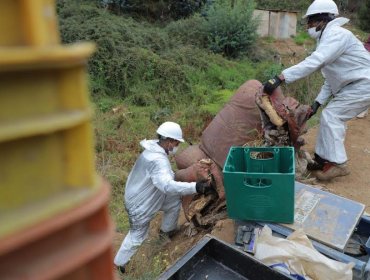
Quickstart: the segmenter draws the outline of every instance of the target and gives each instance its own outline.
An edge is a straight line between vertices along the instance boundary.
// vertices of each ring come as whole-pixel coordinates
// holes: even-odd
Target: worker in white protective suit
[[[130,225],[130,229],[115,257],[114,262],[120,272],[125,273],[125,266],[148,235],[149,225],[152,219],[158,211],[163,211],[164,213],[160,230],[162,235],[170,237],[175,233],[181,206],[181,196],[197,193],[208,193],[211,189],[210,181],[193,182],[191,183],[174,181],[174,176],[168,156],[176,152],[180,142],[184,142],[181,128],[177,123],[171,122],[165,122],[157,128],[158,140],[143,140],[139,143],[144,149],[137,160],[127,179],[124,198],[125,202],[125,206],[128,213]]]
[[[304,17],[307,18],[307,30],[310,36],[317,40],[317,46],[315,51],[303,61],[283,71],[281,75],[274,77],[264,84],[264,93],[271,94],[283,81],[290,83],[307,76],[317,70],[321,70],[325,81],[312,107],[312,115],[316,113],[319,107],[323,105],[331,98],[329,102],[322,112],[320,122],[320,126],[315,149],[315,159],[318,169],[316,176],[319,180],[329,180],[336,177],[348,175],[349,171],[346,165],[347,157],[344,144],[346,128],[346,122],[370,107],[370,56],[361,42],[349,31],[343,27],[349,20],[345,18],[336,18],[338,11],[337,5],[331,0],[315,0],[309,7]]]

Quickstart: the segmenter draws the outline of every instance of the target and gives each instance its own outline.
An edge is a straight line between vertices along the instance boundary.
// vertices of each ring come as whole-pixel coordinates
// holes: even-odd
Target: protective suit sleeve
[[[151,162],[150,170],[149,171],[151,179],[155,187],[156,187],[165,194],[176,195],[174,194],[187,195],[196,193],[195,182],[191,183],[183,182],[179,182],[174,180],[174,176],[169,163],[168,160],[162,159],[156,159]]]
[[[348,36],[344,33],[330,30],[332,33],[324,35],[317,48],[313,53],[304,60],[298,64],[284,70],[282,73],[284,76],[286,83],[291,83],[299,79],[303,78],[307,76],[326,65],[334,61],[345,51],[348,40]]]
[[[316,101],[322,105],[322,104],[326,103],[329,98],[332,94],[332,92],[330,86],[327,82],[326,79],[324,83],[324,84],[321,89],[320,93],[318,95],[315,100]]]

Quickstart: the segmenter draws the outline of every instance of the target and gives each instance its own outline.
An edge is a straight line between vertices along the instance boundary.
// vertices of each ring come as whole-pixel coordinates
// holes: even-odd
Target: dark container
[[[277,272],[270,268],[251,256],[234,248],[229,244],[207,235],[202,239],[181,258],[158,278],[158,280],[188,280],[193,279],[232,280],[236,279],[240,280],[244,279],[257,280],[279,280],[294,279]]]

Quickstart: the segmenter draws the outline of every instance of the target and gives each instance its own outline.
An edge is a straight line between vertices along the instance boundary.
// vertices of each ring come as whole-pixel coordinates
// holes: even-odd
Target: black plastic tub
[[[208,235],[202,239],[172,266],[159,277],[159,280],[171,279],[172,280],[196,280],[200,279],[217,280],[239,280],[243,279],[258,280],[279,280],[294,279],[273,270],[251,256],[234,248],[229,244]]]

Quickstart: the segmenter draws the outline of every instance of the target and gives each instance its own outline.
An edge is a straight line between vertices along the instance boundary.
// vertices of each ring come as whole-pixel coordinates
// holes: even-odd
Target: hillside
[[[115,248],[119,245],[129,228],[128,219],[122,200],[127,176],[140,151],[139,140],[155,137],[155,128],[165,120],[177,121],[183,128],[186,139],[197,144],[203,129],[241,84],[250,79],[264,81],[278,73],[284,68],[300,61],[312,51],[314,43],[303,30],[304,26],[299,25],[297,37],[285,40],[276,40],[272,38],[245,37],[237,38],[238,45],[231,48],[236,39],[227,37],[222,43],[210,35],[218,32],[210,22],[221,21],[222,30],[238,30],[251,20],[247,17],[253,7],[249,5],[247,10],[229,8],[204,12],[195,8],[184,16],[184,6],[177,7],[176,14],[163,12],[164,7],[158,10],[153,1],[122,1],[128,4],[137,3],[125,10],[120,6],[103,6],[102,1],[88,0],[77,1],[69,0],[58,0],[58,7],[62,39],[65,44],[81,40],[95,41],[98,50],[89,63],[90,85],[95,113],[94,124],[95,129],[97,170],[112,184],[112,196],[110,204],[111,215],[116,225]],[[180,256],[208,231],[202,232],[190,239],[180,234],[170,244],[163,244],[158,240],[159,215],[152,224],[150,238],[130,264],[125,279],[153,279]],[[364,120],[356,120],[351,123],[347,145],[351,159],[350,164],[352,173],[349,177],[324,186],[330,191],[370,205],[366,189],[366,171],[369,165],[357,166],[358,162],[369,162],[366,143],[369,122],[368,118]],[[322,84],[320,72],[288,86],[284,86],[284,94],[293,96],[303,103],[311,104]],[[228,241],[232,235],[230,220],[220,222],[213,233]],[[307,149],[312,153],[319,115],[309,120],[312,127],[307,135],[308,142]],[[296,4],[305,7],[309,1],[280,1],[282,5]],[[350,28],[363,40],[368,36],[360,31],[353,24]],[[255,25],[248,26],[248,33],[254,34]],[[266,5],[274,5],[275,1],[265,1]],[[171,1],[157,1],[163,4]],[[180,1],[188,3],[198,1]]]

